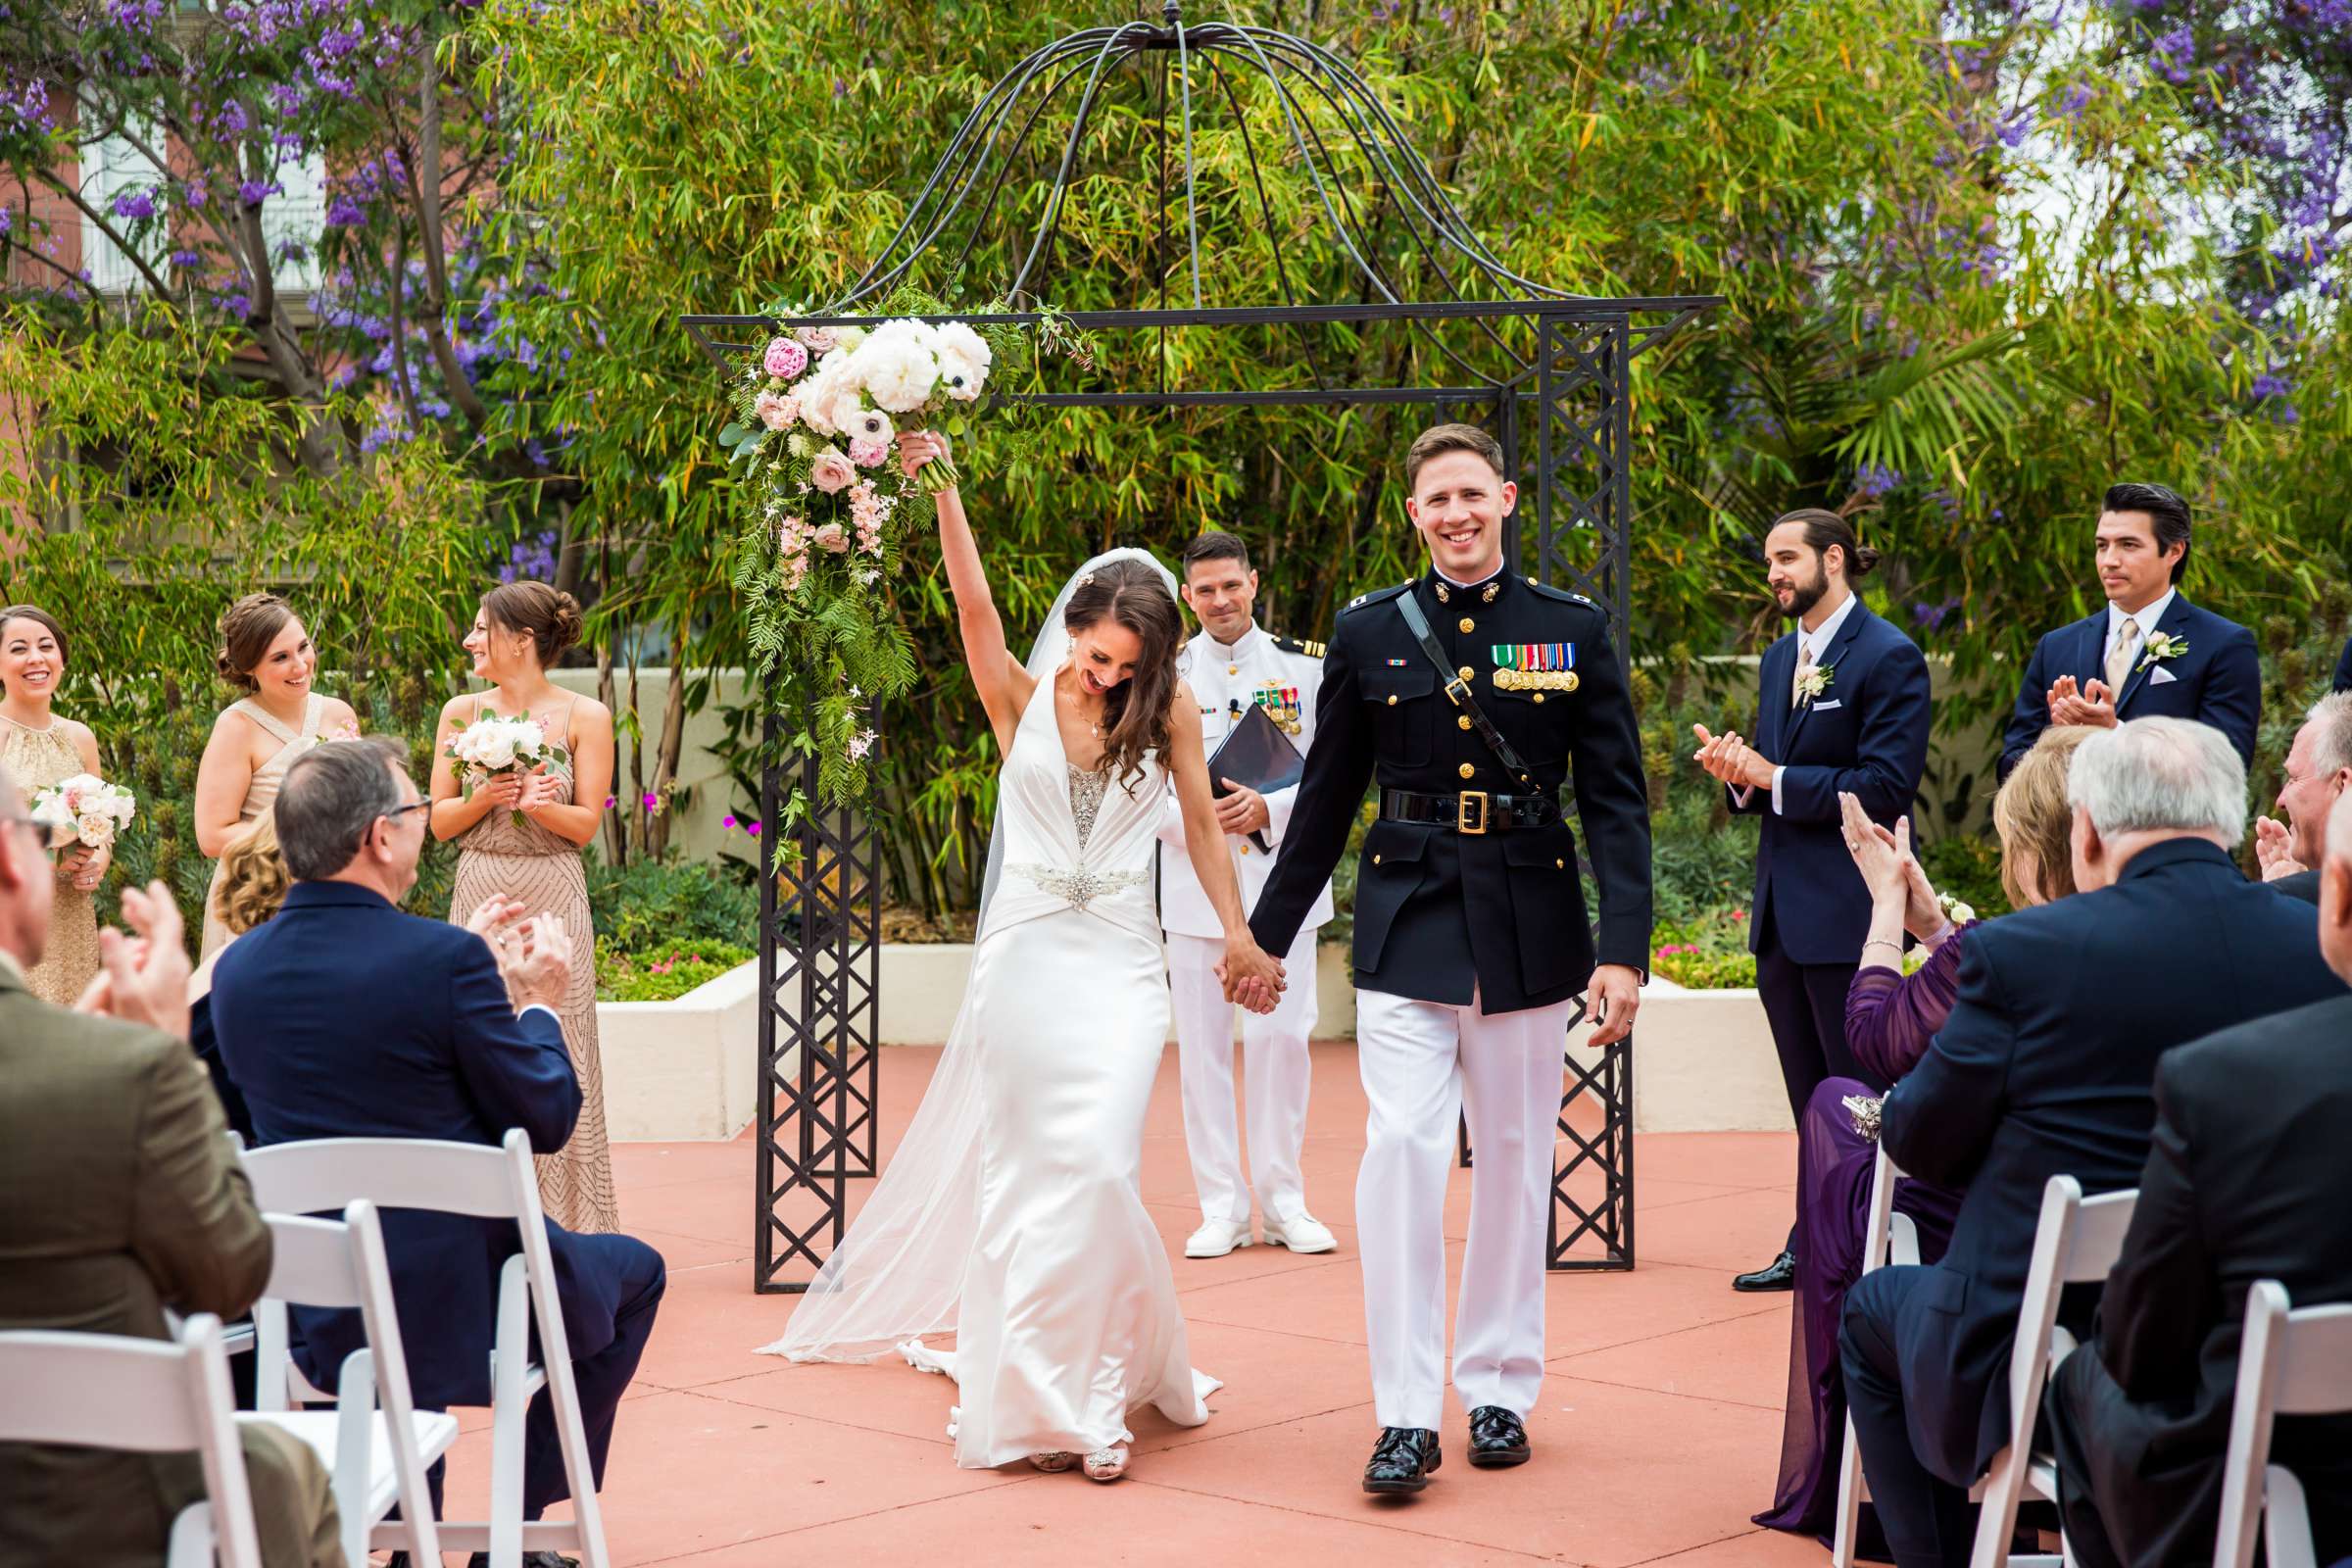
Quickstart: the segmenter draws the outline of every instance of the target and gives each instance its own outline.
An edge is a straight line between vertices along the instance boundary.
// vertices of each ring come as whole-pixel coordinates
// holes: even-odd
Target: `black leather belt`
[[[1388,789],[1382,790],[1380,814],[1383,819],[1443,825],[1472,836],[1510,829],[1545,826],[1560,821],[1560,807],[1555,797],[1469,792],[1440,795]]]

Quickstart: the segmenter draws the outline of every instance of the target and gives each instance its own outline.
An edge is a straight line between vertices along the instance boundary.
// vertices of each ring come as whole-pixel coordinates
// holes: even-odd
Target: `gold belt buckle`
[[[1468,835],[1483,835],[1488,832],[1490,795],[1486,792],[1462,792],[1457,799],[1457,832]],[[1473,820],[1473,802],[1476,808]]]

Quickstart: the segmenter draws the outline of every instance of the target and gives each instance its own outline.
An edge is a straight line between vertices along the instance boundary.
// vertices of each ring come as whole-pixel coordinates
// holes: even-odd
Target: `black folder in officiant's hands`
[[[1232,793],[1224,783],[1228,779],[1263,795],[1297,785],[1303,772],[1303,758],[1263,707],[1251,706],[1230,731],[1207,763],[1213,795],[1220,798]],[[1260,831],[1252,831],[1249,836],[1262,853],[1273,854]]]

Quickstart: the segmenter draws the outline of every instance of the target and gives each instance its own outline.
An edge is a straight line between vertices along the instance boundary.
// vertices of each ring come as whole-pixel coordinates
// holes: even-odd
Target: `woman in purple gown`
[[[1814,1091],[1800,1125],[1791,1348],[1781,1463],[1775,1501],[1754,1523],[1830,1542],[1836,1502],[1836,1463],[1845,1413],[1837,1344],[1845,1292],[1860,1275],[1876,1143],[1857,1128],[1846,1098],[1873,1096],[1869,1084],[1832,1076]],[[1841,796],[1847,844],[1872,899],[1872,924],[1846,1003],[1847,1043],[1862,1068],[1891,1085],[1919,1061],[1953,1008],[1962,948],[1974,918],[1963,905],[1954,925],[1909,849],[1907,818],[1890,834],[1871,822],[1854,798]],[[2049,729],[1997,793],[1991,812],[2000,842],[2003,886],[2014,905],[2039,904],[2073,893],[2065,782],[2071,753],[2093,730],[2071,725]],[[1948,1244],[1961,1194],[1956,1191],[1906,1178],[1896,1186],[1894,1209],[1912,1218],[1925,1263],[1938,1259]],[[1928,950],[1923,965],[1907,976],[1899,971],[1905,931]]]

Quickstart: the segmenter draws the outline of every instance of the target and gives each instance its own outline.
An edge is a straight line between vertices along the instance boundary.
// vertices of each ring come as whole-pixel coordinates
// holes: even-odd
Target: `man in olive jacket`
[[[20,790],[0,773],[0,1330],[54,1330],[166,1339],[165,1309],[233,1316],[248,1309],[268,1282],[272,1250],[207,1073],[185,1044],[187,965],[179,917],[161,884],[124,894],[125,916],[148,942],[142,955],[112,931],[101,934],[108,964],[97,1016],[52,1006],[25,990],[23,971],[38,962],[48,935],[54,877],[42,829],[29,821]],[[150,1568],[161,1560],[173,1517],[205,1493],[197,1456],[0,1444],[0,1562]],[[265,1562],[271,1568],[327,1568],[341,1563],[336,1511],[325,1472],[310,1448],[272,1429],[247,1425],[240,1432]]]

